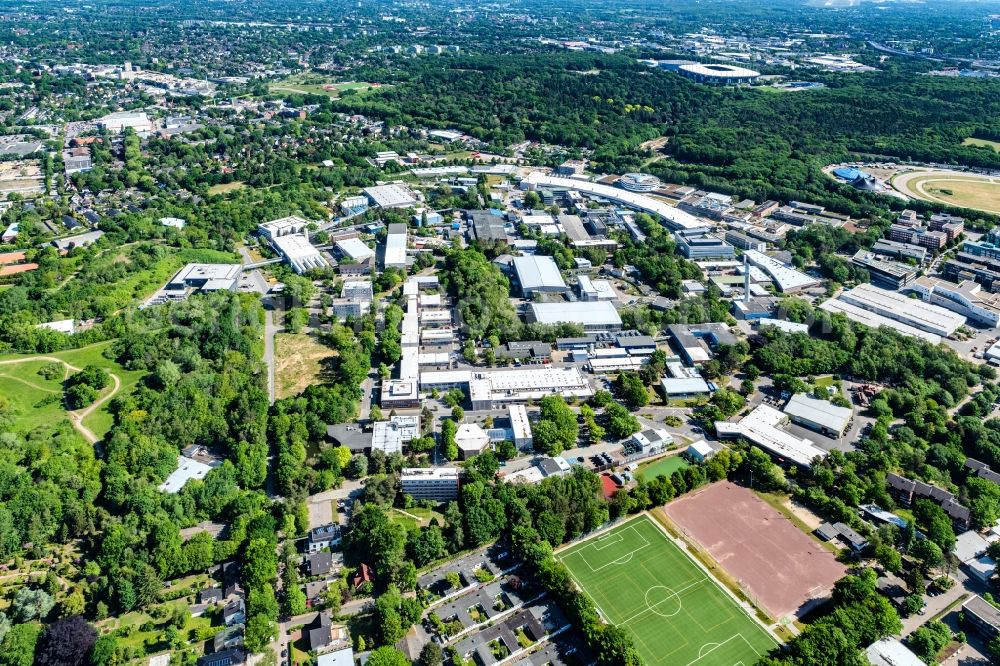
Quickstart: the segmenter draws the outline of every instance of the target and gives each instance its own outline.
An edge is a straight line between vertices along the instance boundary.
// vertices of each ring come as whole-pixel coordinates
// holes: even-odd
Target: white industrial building
[[[145,132],[150,132],[153,128],[153,123],[145,112],[122,111],[108,114],[99,119],[97,123],[100,128],[106,131],[116,133],[120,133],[127,129],[133,129],[136,133]]]
[[[455,436],[455,443],[461,454],[463,460],[467,460],[485,451],[490,445],[490,437],[482,427],[474,423],[464,423],[458,426]]]
[[[200,480],[205,478],[209,471],[221,464],[217,461],[210,463],[205,463],[183,455],[178,457],[178,466],[159,487],[159,491],[167,493],[174,494],[180,491],[189,480],[195,479]]]
[[[783,413],[767,405],[761,404],[737,423],[721,421],[715,421],[716,433],[720,439],[745,439],[763,449],[780,461],[788,461],[804,467],[809,466],[815,458],[826,458],[827,452],[817,447],[811,440],[798,437],[780,428],[789,418]]]
[[[527,315],[529,323],[553,324],[568,323],[581,325],[585,332],[618,331],[622,329],[623,324],[620,316],[612,303],[608,301],[592,302],[530,303]]]
[[[577,367],[535,367],[510,370],[466,370],[428,371],[420,374],[420,387],[426,389],[466,388],[474,410],[493,409],[495,405],[538,400],[548,395],[560,395],[566,398],[586,398],[593,395],[593,389]]]
[[[407,230],[406,225],[398,223],[388,225],[383,261],[383,269],[393,268],[402,270],[406,268]]]
[[[923,661],[900,641],[890,637],[882,639],[871,645],[866,649],[866,656],[871,666],[926,666]]]
[[[417,500],[431,500],[441,502],[457,499],[460,482],[460,469],[453,467],[446,467],[442,468],[402,468],[400,478],[403,493],[408,495]]]
[[[529,255],[514,257],[513,266],[524,297],[530,298],[539,293],[566,293],[568,289],[553,258],[545,255]]]
[[[308,221],[298,216],[290,216],[258,225],[259,232],[288,263],[295,272],[300,274],[316,268],[325,268],[329,265],[320,252],[313,246],[308,237]]]
[[[572,190],[611,201],[657,216],[671,229],[704,227],[705,223],[694,216],[661,201],[637,192],[631,192],[624,189],[580,179],[549,176],[539,172],[532,172],[521,181],[520,188],[526,190],[552,189],[557,190]]]
[[[416,438],[420,436],[419,425],[419,417],[415,415],[394,415],[387,421],[376,422],[373,426],[373,432],[371,444],[371,449],[381,451],[387,454],[396,453],[402,453],[403,447]]]
[[[173,301],[181,301],[196,293],[202,292],[225,291],[233,292],[237,290],[242,272],[242,266],[238,264],[204,264],[190,263],[181,268],[162,288],[155,293],[144,303],[142,307],[147,307]]]
[[[923,338],[933,343],[939,342],[941,337],[949,336],[966,323],[966,317],[941,307],[891,291],[884,290],[866,283],[840,294],[837,298],[826,301],[820,307],[831,312],[841,312],[851,319],[868,326],[887,325],[906,335]]]
[[[585,275],[578,275],[580,298],[584,301],[599,301],[604,300],[613,301],[617,299],[617,294],[609,281],[605,280],[593,280]]]
[[[395,184],[388,184],[365,188],[364,193],[374,206],[385,208],[406,208],[413,207],[417,202],[417,198],[415,194],[404,186]]]
[[[513,441],[519,450],[529,450],[533,448],[533,441],[531,425],[527,413],[526,408],[521,404],[513,404],[508,406],[508,414],[511,425]]]
[[[745,250],[744,255],[745,259],[753,266],[757,267],[768,275],[782,293],[794,293],[820,285],[820,280],[812,277],[782,262],[756,250]]]
[[[1000,294],[985,292],[981,285],[971,280],[964,280],[958,284],[930,276],[923,276],[918,278],[904,289],[917,294],[925,301],[957,313],[988,327],[1000,327]]]
[[[728,85],[751,84],[756,82],[760,76],[759,72],[742,67],[718,63],[693,63],[679,66],[676,71],[683,76],[698,82],[714,85]]]
[[[273,247],[278,251],[296,273],[305,273],[312,269],[327,268],[329,264],[319,251],[312,244],[306,235],[286,235],[275,238],[272,242]]]
[[[342,285],[340,297],[348,299],[367,300],[371,302],[374,298],[372,283],[368,281],[356,280],[347,280]]]
[[[826,400],[818,399],[803,393],[798,393],[791,397],[783,410],[793,422],[817,431],[834,438],[842,437],[850,426],[853,419],[853,410],[835,405]]]
[[[258,225],[258,230],[260,234],[270,242],[281,236],[299,234],[303,233],[308,229],[309,221],[294,215],[278,219]]]
[[[362,241],[358,238],[349,238],[336,241],[335,246],[341,256],[353,263],[362,263],[376,256],[375,252]]]

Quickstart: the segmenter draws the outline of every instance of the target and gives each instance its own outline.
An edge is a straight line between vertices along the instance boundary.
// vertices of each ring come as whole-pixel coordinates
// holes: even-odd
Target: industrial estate
[[[830,666],[1000,663],[1000,5],[996,1],[916,3],[707,0],[691,3],[576,0],[548,3],[142,0],[0,2],[0,666]]]

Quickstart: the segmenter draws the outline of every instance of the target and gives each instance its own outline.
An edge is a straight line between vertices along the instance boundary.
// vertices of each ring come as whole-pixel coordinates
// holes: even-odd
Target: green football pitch
[[[628,628],[634,636],[641,656],[649,666],[750,666],[775,646],[777,642],[653,523],[649,516],[643,515],[594,538],[588,539],[557,554],[577,583],[592,598],[605,621]]]

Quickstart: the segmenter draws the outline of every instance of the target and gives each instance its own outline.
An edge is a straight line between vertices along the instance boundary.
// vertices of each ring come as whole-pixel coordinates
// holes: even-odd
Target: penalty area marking
[[[647,539],[632,526],[628,527],[633,533],[642,543],[630,551],[617,558],[597,567],[595,567],[585,555],[586,547],[576,552],[585,563],[592,572],[597,573],[610,566],[624,564],[628,563],[638,551],[651,545]],[[600,552],[611,545],[623,542],[624,538],[620,535],[623,530],[615,534],[618,538],[618,540],[602,546],[598,548],[596,543],[586,544],[591,548],[598,552]]]
[[[699,656],[694,660],[690,662],[687,666],[692,666],[711,654],[720,648],[734,640],[739,639],[743,640],[754,653],[760,656],[758,652],[753,647],[742,635],[742,633],[736,633],[720,643],[705,643],[699,651]],[[744,662],[738,661],[731,666],[742,666]]]

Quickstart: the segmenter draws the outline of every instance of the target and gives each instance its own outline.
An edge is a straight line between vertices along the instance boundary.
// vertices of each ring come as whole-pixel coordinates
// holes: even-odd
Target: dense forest
[[[592,164],[598,171],[617,172],[638,169],[650,158],[639,144],[657,136],[668,135],[667,158],[646,167],[670,182],[686,182],[764,200],[804,198],[858,215],[890,204],[834,183],[820,172],[821,167],[854,154],[884,155],[896,159],[1000,167],[1000,155],[961,144],[965,138],[994,126],[1000,107],[1000,82],[926,76],[904,69],[839,77],[824,89],[802,94],[782,94],[760,89],[742,90],[719,89],[696,84],[663,70],[648,68],[627,57],[554,51],[543,55],[467,56],[445,62],[415,59],[392,69],[366,67],[351,73],[359,79],[393,83],[376,94],[343,97],[334,108],[386,119],[391,123],[459,128],[502,149],[525,139],[594,150]]]

